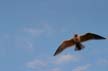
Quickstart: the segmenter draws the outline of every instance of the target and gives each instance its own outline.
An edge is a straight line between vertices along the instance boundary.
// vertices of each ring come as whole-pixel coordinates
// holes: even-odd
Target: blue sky
[[[62,42],[64,40],[72,38],[75,33],[82,34],[83,34],[87,32],[91,32],[96,33],[103,36],[108,37],[108,31],[107,33],[108,25],[108,1],[106,0],[15,0],[1,0],[0,3],[0,71],[108,71],[108,47],[107,40],[95,41],[91,41],[84,43],[83,44],[87,47],[83,50],[78,52],[75,52],[73,48],[69,48],[64,51],[59,55],[54,57],[53,55],[55,51]]]

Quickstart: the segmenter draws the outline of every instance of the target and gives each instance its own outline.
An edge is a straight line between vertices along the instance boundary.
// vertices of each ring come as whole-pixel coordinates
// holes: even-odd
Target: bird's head
[[[77,37],[78,35],[79,34],[75,34],[74,37]]]

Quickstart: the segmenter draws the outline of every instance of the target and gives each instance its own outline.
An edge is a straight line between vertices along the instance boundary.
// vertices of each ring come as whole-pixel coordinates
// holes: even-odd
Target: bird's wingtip
[[[55,56],[59,53],[54,53],[53,57],[54,56]]]
[[[56,56],[56,54],[53,54],[53,56]]]

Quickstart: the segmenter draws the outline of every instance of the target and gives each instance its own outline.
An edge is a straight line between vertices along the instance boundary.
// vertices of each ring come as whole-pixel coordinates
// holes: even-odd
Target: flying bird
[[[72,39],[63,41],[61,45],[59,46],[54,54],[54,56],[59,54],[60,53],[65,49],[75,45],[75,51],[78,51],[84,48],[85,46],[82,44],[80,43],[90,40],[97,40],[106,39],[106,38],[96,34],[92,33],[86,33],[86,34],[79,36],[81,35],[75,34],[74,37]]]

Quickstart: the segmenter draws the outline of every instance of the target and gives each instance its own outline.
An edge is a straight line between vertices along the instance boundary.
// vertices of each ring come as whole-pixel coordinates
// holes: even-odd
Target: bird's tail
[[[75,50],[78,51],[84,48],[85,48],[85,46],[79,42],[80,43],[76,43],[76,45]]]

